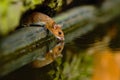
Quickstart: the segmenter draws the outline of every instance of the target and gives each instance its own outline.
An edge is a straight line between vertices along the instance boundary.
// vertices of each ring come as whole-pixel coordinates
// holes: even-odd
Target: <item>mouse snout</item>
[[[64,37],[57,37],[58,40],[64,41]]]
[[[61,40],[64,40],[63,36],[62,38],[61,36]]]

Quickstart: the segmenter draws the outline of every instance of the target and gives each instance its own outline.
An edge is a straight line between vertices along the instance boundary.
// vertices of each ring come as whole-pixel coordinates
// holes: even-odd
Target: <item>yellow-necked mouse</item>
[[[22,24],[24,25],[28,25],[41,22],[45,23],[45,27],[53,34],[56,35],[54,36],[60,40],[64,40],[64,34],[62,30],[61,25],[57,24],[56,24],[54,20],[48,16],[42,13],[38,12],[33,12],[31,15],[26,18],[23,19]]]

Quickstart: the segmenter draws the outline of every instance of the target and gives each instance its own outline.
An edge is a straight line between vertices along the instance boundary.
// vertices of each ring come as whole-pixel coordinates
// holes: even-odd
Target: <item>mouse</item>
[[[21,24],[24,25],[29,26],[33,24],[34,25],[35,24],[39,25],[39,23],[41,23],[45,24],[45,28],[51,32],[56,38],[63,41],[64,39],[64,34],[62,30],[62,25],[56,23],[52,18],[45,14],[40,12],[34,12],[32,13],[28,16],[23,19]]]

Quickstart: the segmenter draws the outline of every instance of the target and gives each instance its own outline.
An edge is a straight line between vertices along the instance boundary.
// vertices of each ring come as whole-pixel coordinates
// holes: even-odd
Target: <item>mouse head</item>
[[[64,40],[64,34],[61,28],[61,25],[55,24],[52,29],[52,32],[55,36],[57,38],[60,40]]]
[[[50,56],[54,57],[52,58],[54,59],[58,57],[62,57],[62,54],[61,53],[64,47],[64,42],[59,42],[54,48],[49,51]]]

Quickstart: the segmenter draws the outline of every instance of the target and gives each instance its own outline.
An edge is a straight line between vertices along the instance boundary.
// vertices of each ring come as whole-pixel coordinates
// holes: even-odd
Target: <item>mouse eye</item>
[[[57,33],[60,35],[63,33],[59,32]]]
[[[61,49],[62,48],[59,48],[59,52]]]

